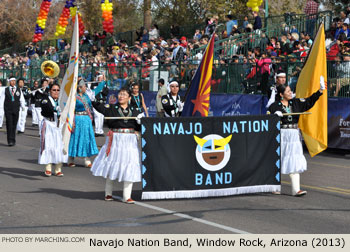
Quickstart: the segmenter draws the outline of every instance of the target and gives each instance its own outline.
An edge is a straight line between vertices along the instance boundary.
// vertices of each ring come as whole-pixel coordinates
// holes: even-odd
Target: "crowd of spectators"
[[[216,31],[215,40],[227,39],[219,45],[220,49],[215,52],[214,59],[215,67],[213,75],[213,88],[222,91],[247,91],[267,93],[267,89],[273,80],[274,73],[281,69],[287,72],[290,86],[295,89],[297,78],[303,63],[313,42],[313,38],[311,34],[315,34],[315,25],[312,30],[309,25],[310,21],[306,19],[306,24],[302,27],[285,23],[280,24],[280,33],[275,36],[269,36],[262,28],[262,21],[258,14],[254,12],[251,20],[247,15],[242,22],[237,20],[231,15],[227,15],[224,23],[219,23],[219,18],[215,16],[208,18],[204,29],[196,29],[191,37],[181,36],[179,26],[170,26],[170,38],[164,38],[155,23],[149,31],[142,27],[137,33],[137,38],[133,44],[127,44],[125,40],[117,40],[109,33],[100,33],[90,34],[86,30],[80,40],[80,55],[79,62],[81,69],[105,69],[115,79],[127,79],[131,81],[148,78],[152,70],[161,68],[169,73],[169,80],[176,79],[181,83],[188,82],[191,78],[203,55],[205,46],[208,42],[212,33]],[[328,60],[335,61],[330,67],[338,74],[333,74],[331,78],[344,80],[337,82],[337,93],[349,75],[350,70],[345,69],[348,63],[350,32],[349,26],[350,6],[335,18],[326,34],[327,55]],[[29,42],[25,55],[5,54],[0,59],[0,68],[21,68],[40,67],[41,62],[48,59],[52,60],[62,65],[68,62],[70,45],[66,40],[59,40],[56,47],[50,46],[43,48]],[[234,82],[237,88],[234,90],[219,84],[220,80]],[[89,81],[94,80],[94,75],[90,73],[83,76]],[[255,82],[252,87],[249,82]],[[220,30],[220,26],[225,28]]]

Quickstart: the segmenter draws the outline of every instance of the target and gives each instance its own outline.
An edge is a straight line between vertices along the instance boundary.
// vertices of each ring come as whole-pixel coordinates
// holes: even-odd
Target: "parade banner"
[[[259,95],[232,94],[211,94],[210,111],[213,116],[222,116],[245,115],[255,115],[266,114],[265,104],[266,97]]]
[[[231,94],[211,94],[209,116],[222,116],[245,115],[255,115],[266,114],[266,110],[265,106],[267,102],[267,98],[263,96],[259,95],[232,94]],[[156,96],[157,92],[147,91],[142,91],[145,101],[150,117],[156,117]],[[116,98],[118,91],[110,91],[109,95],[115,94],[114,95]],[[184,95],[184,92],[180,92],[180,96]]]
[[[143,188],[142,199],[160,199],[181,198],[208,197],[252,193],[280,191],[280,122],[278,117],[274,115],[257,116],[213,117],[155,118],[142,118],[142,184]]]
[[[329,103],[328,112],[328,147],[333,148],[345,149],[350,150],[350,109],[349,111],[350,105],[350,98],[328,98],[328,105]]]

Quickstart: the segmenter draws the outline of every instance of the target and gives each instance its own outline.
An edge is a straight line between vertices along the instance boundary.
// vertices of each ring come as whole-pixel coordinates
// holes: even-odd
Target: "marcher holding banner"
[[[62,163],[67,163],[67,155],[64,155],[63,150],[62,125],[60,128],[58,121],[61,113],[58,100],[60,91],[60,87],[57,83],[50,86],[49,96],[41,101],[41,114],[43,118],[40,128],[41,132],[39,156],[38,159],[38,163],[46,165],[45,168],[45,175],[49,177],[52,175],[52,164],[55,164],[55,175],[59,177],[63,176],[62,169]]]
[[[269,107],[269,111],[281,117],[281,174],[289,174],[291,179],[292,191],[292,196],[301,196],[306,194],[307,192],[300,189],[300,173],[301,173],[307,170],[307,165],[305,157],[304,158],[300,134],[298,126],[299,115],[282,115],[293,113],[304,112],[312,108],[323,92],[325,85],[323,77],[321,75],[320,82],[320,89],[309,97],[305,99],[293,98],[293,94],[289,86],[285,85],[281,85],[277,87],[276,101]]]
[[[94,108],[106,117],[123,117],[126,119],[112,119],[107,121],[108,126],[110,129],[105,143],[101,149],[92,166],[91,171],[94,176],[102,176],[106,179],[105,196],[105,200],[108,201],[114,200],[112,196],[114,180],[118,180],[120,182],[124,182],[123,195],[123,202],[130,204],[134,203],[131,197],[133,182],[141,182],[141,168],[140,151],[137,139],[137,128],[143,113],[141,113],[133,107],[128,105],[131,98],[131,94],[127,88],[122,88],[118,94],[118,104],[116,105],[103,104],[97,101],[93,101]],[[136,119],[127,119],[124,117],[136,117]]]
[[[78,86],[76,98],[75,113],[75,118],[74,122],[73,131],[70,138],[69,147],[69,157],[68,164],[71,168],[75,166],[74,157],[85,157],[85,166],[90,169],[92,165],[91,162],[90,157],[97,154],[98,152],[92,124],[93,117],[91,112],[92,110],[92,106],[91,101],[86,93],[87,88],[84,81],[80,79]]]

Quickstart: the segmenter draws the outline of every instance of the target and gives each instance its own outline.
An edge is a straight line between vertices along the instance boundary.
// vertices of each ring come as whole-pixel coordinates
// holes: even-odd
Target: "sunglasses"
[[[60,91],[60,89],[52,89],[52,91]]]

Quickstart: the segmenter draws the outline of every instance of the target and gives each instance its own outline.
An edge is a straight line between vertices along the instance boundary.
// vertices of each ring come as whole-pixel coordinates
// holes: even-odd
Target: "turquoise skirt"
[[[97,154],[98,150],[90,117],[87,115],[75,115],[75,127],[74,131],[71,135],[69,146],[69,157],[89,157]]]

